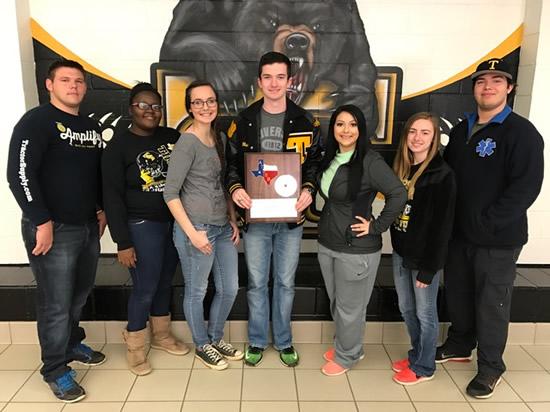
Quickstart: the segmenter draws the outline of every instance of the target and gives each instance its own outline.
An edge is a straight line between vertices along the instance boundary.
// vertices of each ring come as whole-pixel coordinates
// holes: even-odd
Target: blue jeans
[[[127,222],[137,258],[136,267],[129,269],[134,284],[128,302],[128,331],[138,331],[145,328],[148,316],[168,316],[171,297],[171,285],[178,261],[178,255],[173,243],[172,234],[173,222],[161,222],[139,219],[132,219]]]
[[[71,369],[67,365],[72,359],[70,354],[73,348],[85,338],[84,328],[79,327],[81,312],[94,285],[100,247],[97,221],[82,225],[72,225],[54,222],[53,246],[46,255],[35,256],[31,253],[36,243],[36,225],[23,216],[22,223],[22,233],[31,268],[37,284],[37,325],[43,365],[40,371],[45,381],[52,382]]]
[[[233,305],[238,289],[238,255],[236,247],[232,244],[232,227],[228,224],[221,226],[202,224],[193,225],[197,231],[205,231],[213,249],[211,255],[206,255],[193,246],[186,234],[182,231],[178,224],[174,224],[174,242],[180,258],[185,286],[183,307],[185,316],[192,334],[195,346],[200,348],[206,344],[219,341],[223,336],[225,322]],[[209,275],[212,269],[215,287],[215,294],[210,307],[208,329],[205,324],[203,303],[207,288]]]
[[[247,295],[249,312],[248,329],[249,345],[261,348],[266,348],[268,344],[270,310],[268,292],[268,286],[271,258],[273,254],[273,287],[272,308],[273,340],[275,349],[280,350],[287,348],[292,345],[291,320],[291,314],[295,292],[294,287],[295,274],[298,263],[303,229],[302,225],[291,230],[286,223],[253,223],[248,226],[248,230],[244,234],[244,249],[248,272],[248,290]]]
[[[394,252],[393,257],[393,266],[394,282],[398,296],[399,308],[408,330],[411,340],[412,349],[408,353],[410,368],[417,376],[431,376],[435,371],[435,355],[437,343],[438,329],[437,299],[441,270],[437,272],[428,288],[417,288],[415,284],[418,270],[413,270],[403,267],[403,258]]]

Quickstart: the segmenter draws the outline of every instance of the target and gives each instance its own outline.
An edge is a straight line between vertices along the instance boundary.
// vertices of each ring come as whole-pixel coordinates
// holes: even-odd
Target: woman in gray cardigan
[[[240,240],[233,205],[223,186],[223,179],[225,168],[224,145],[220,135],[213,126],[218,113],[217,92],[209,82],[195,81],[187,87],[185,97],[186,109],[194,123],[180,137],[173,151],[164,190],[164,198],[176,222],[174,229],[174,243],[179,254],[185,286],[183,309],[195,344],[195,356],[208,367],[215,370],[222,370],[228,367],[227,360],[241,360],[244,353],[223,340],[224,325],[234,302],[238,288],[238,262],[236,246]],[[215,293],[210,309],[208,326],[205,325],[203,303],[211,270],[214,278]]]
[[[325,352],[324,357],[327,362],[322,368],[324,375],[335,376],[345,373],[364,356],[362,342],[365,328],[366,310],[372,291],[380,259],[382,246],[381,233],[386,231],[401,211],[406,200],[406,192],[401,182],[379,154],[370,149],[364,115],[357,106],[345,105],[336,109],[330,120],[325,157],[322,164],[319,179],[320,193],[325,202],[319,224],[319,248],[318,257],[330,302],[332,315],[335,325],[334,346]],[[378,217],[372,215],[372,204],[378,192],[385,196],[385,206]]]

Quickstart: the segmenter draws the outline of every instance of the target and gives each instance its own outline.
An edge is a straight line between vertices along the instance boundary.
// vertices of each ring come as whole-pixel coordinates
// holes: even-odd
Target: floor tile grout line
[[[9,403],[13,402],[12,401],[23,387],[24,386],[25,386],[30,379],[37,371],[38,367],[27,377],[27,378],[23,383],[15,392],[10,399],[6,402],[6,407]],[[47,386],[47,383],[46,384]]]
[[[503,380],[509,385],[512,390],[525,405],[527,404],[526,400],[520,395],[512,385],[506,378],[507,377],[503,375],[501,375]],[[535,371],[526,371],[529,372],[537,372]]]
[[[2,355],[12,344],[10,343],[5,345],[7,346],[2,350],[0,351],[0,355]]]
[[[359,408],[357,402],[351,383],[349,374],[346,372],[345,374],[349,389],[352,396],[353,402],[356,409],[356,412],[359,412]]]
[[[529,410],[529,411],[534,412],[534,411],[526,402],[525,405]]]
[[[458,384],[455,380],[450,372],[450,371],[445,368],[444,370],[446,371],[449,376],[451,380],[455,385],[458,389],[465,400],[468,404],[470,408],[474,411],[475,411],[475,409],[472,403],[472,402],[467,395],[463,394],[461,389]],[[475,369],[474,371],[468,370],[470,372],[475,372]],[[445,363],[442,364],[445,365]]]
[[[193,357],[191,364],[191,368],[189,369],[189,373],[188,378],[185,389],[183,394],[182,403],[180,408],[180,412],[182,412],[186,399],[187,394],[189,387],[193,375],[193,371],[196,369],[194,367],[196,359],[194,355],[194,350],[190,350],[189,355]]]
[[[293,368],[294,384],[296,392],[296,399],[298,410],[298,412],[301,412],[300,401],[298,388],[297,377],[297,372],[296,368]]]
[[[244,360],[243,358],[242,363],[243,363],[241,371],[241,379],[239,403],[239,412],[242,412],[243,392],[244,388],[244,369],[245,371],[244,364]],[[245,350],[244,346],[243,349],[244,350]]]
[[[520,346],[522,350],[538,364],[544,370],[546,370],[546,368],[528,351],[522,346],[524,345],[517,345]],[[533,346],[535,345],[530,345]]]

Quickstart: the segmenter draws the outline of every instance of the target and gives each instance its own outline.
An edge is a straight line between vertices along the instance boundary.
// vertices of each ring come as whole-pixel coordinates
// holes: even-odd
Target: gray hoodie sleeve
[[[407,194],[403,184],[387,164],[382,157],[378,155],[369,161],[364,165],[364,169],[367,173],[367,179],[370,181],[373,188],[384,195],[385,199],[385,205],[379,216],[370,223],[369,234],[380,234],[387,230],[392,223],[403,209],[407,199]]]

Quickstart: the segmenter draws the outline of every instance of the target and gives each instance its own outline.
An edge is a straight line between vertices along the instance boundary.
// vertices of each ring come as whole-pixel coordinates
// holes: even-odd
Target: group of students
[[[163,108],[160,93],[146,82],[131,89],[129,105],[131,127],[114,137],[100,156],[100,138],[92,121],[77,114],[85,91],[84,72],[77,62],[63,61],[51,67],[47,82],[51,102],[27,113],[14,129],[8,165],[9,184],[23,211],[23,235],[38,288],[38,327],[44,365],[41,371],[57,398],[72,403],[86,396],[67,364],[74,359],[92,366],[104,362],[105,356],[81,343],[86,335],[78,325],[80,313],[93,284],[99,250],[97,242],[107,220],[118,251],[118,261],[129,269],[134,284],[128,302],[128,323],[124,334],[130,371],[141,376],[152,371],[146,355],[147,319],[151,330],[151,347],[184,356],[190,349],[171,334],[169,310],[171,283],[179,257],[185,284],[184,311],[198,359],[214,370],[224,370],[230,361],[242,360],[249,366],[258,366],[269,343],[269,321],[271,316],[273,344],[284,366],[298,366],[300,356],[292,344],[291,313],[305,212],[317,193],[325,200],[318,226],[318,257],[335,325],[334,344],[324,354],[323,375],[340,376],[365,357],[363,342],[366,313],[381,256],[383,231],[391,230],[394,278],[400,309],[412,341],[408,357],[392,362],[395,382],[408,386],[434,378],[436,362],[471,359],[471,351],[477,346],[479,371],[466,390],[472,397],[490,397],[505,368],[503,360],[516,260],[527,239],[526,210],[539,193],[542,180],[542,138],[532,125],[509,109],[505,100],[514,87],[506,62],[496,58],[482,63],[471,77],[478,111],[454,128],[443,158],[440,154],[440,127],[437,115],[425,112],[412,115],[405,124],[392,168],[371,148],[364,114],[354,105],[341,105],[332,113],[324,146],[321,141],[319,121],[286,97],[292,64],[284,54],[269,51],[259,61],[258,84],[264,97],[243,111],[224,134],[217,128],[218,94],[211,82],[193,81],[185,91],[185,107],[192,121],[182,134],[160,124]],[[242,232],[248,275],[248,344],[244,352],[224,341],[224,326],[238,291],[238,217],[253,204],[244,186],[244,153],[252,151],[300,151],[302,184],[296,204],[297,223],[243,223]],[[447,341],[437,349],[438,328],[437,297],[444,265],[446,298],[452,323]],[[84,230],[74,251],[58,250],[65,231]],[[203,303],[212,272],[215,291],[206,323]],[[49,274],[66,271],[66,287],[47,279]],[[379,192],[384,196],[384,208],[376,216],[371,207]],[[71,268],[64,268],[55,254],[73,255]],[[52,299],[63,293],[66,306],[53,308]],[[93,173],[101,161],[102,191]],[[68,162],[74,174],[60,173],[55,169]],[[270,271],[274,280],[271,308],[268,287]],[[61,182],[49,180],[62,175]]]

